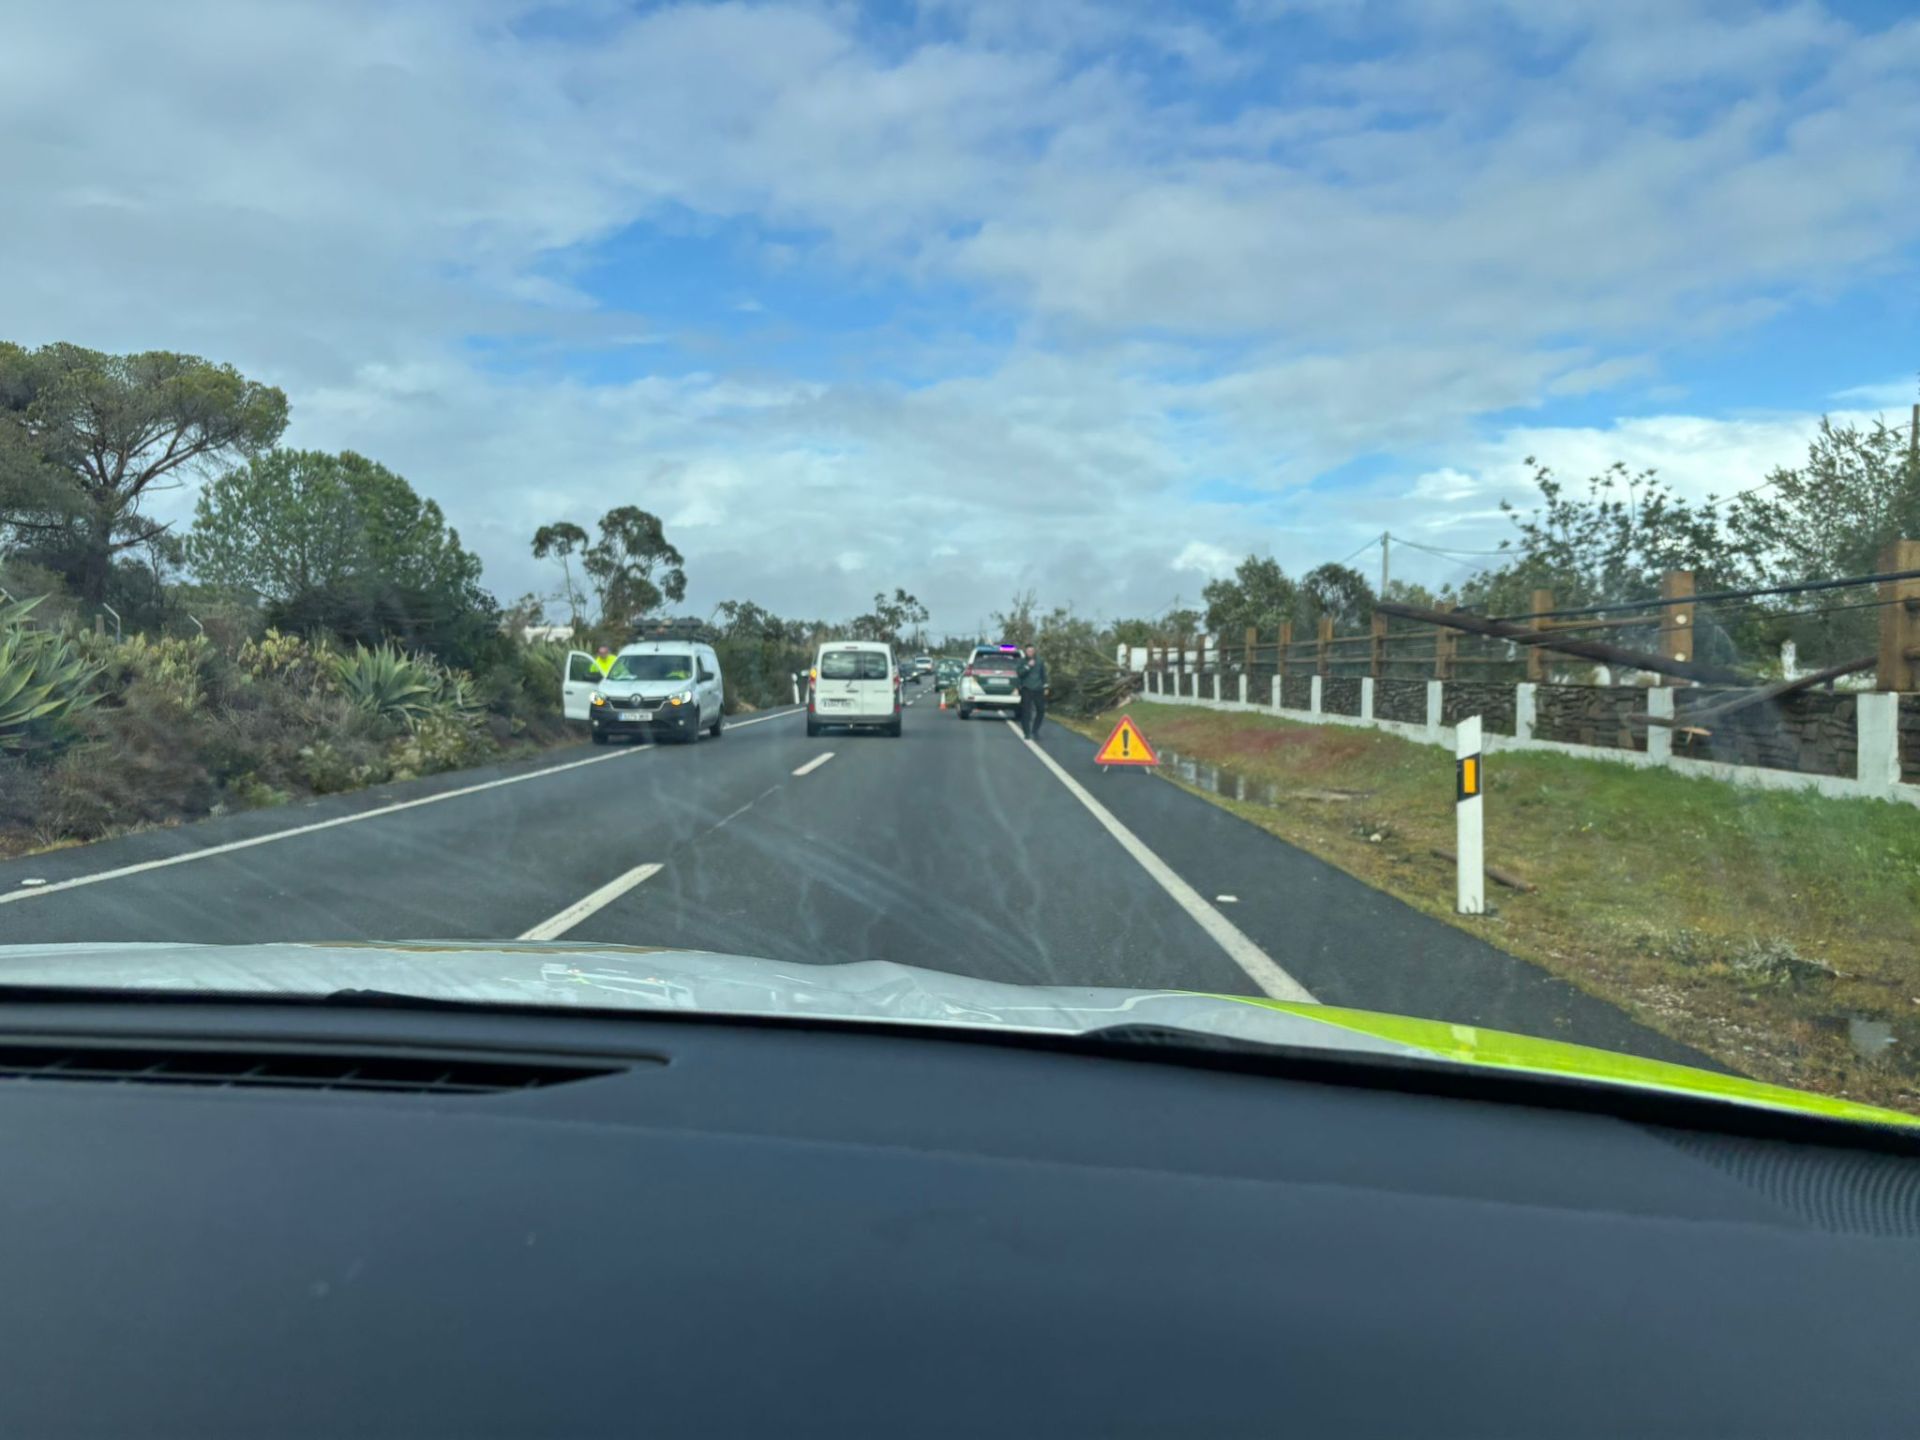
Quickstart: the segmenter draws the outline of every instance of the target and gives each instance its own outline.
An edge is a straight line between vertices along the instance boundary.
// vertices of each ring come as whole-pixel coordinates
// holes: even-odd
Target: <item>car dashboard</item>
[[[1260,1435],[1327,1432],[1510,1435],[1890,1434],[1920,1431],[1910,1343],[1920,1319],[1920,1164],[1896,1136],[1743,1116],[1733,1131],[1702,1123],[1714,1110],[1624,1099],[1620,1112],[1504,1080],[1483,1093],[1347,1061],[1228,1061],[1171,1047],[673,1016],[447,1010],[369,997],[364,1004],[45,1002],[0,1006],[0,1135],[4,1140],[1,1433],[220,1436],[491,1434]]]

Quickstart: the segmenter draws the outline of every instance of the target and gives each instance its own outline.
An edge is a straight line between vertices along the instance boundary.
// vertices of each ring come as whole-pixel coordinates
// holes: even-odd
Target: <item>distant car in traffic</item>
[[[932,657],[925,655],[914,657],[911,667],[917,676],[924,676],[934,673],[935,663]]]
[[[943,658],[937,662],[935,673],[935,682],[937,687],[943,690],[952,688],[958,684],[963,668],[960,661]]]
[[[976,710],[1007,712],[1017,710],[1019,702],[1016,677],[1020,654],[1018,645],[1005,644],[976,646],[961,674],[958,701],[960,718],[969,719]]]

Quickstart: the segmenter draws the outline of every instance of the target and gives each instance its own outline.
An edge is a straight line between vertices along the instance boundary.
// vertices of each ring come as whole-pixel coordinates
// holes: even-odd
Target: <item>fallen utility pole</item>
[[[1595,662],[1673,676],[1702,683],[1748,685],[1752,678],[1739,672],[1703,664],[1673,660],[1660,655],[1630,650],[1601,641],[1576,639],[1455,611],[1445,611],[1382,601],[1375,604],[1374,609],[1385,614],[1549,650]]]
[[[1879,659],[1876,654],[1841,663],[1792,680],[1777,682],[1679,717],[1637,717],[1649,725],[1680,729],[1700,729],[1704,735],[1712,732],[1702,728],[1706,723],[1720,720],[1743,710],[1853,674],[1876,668]]]

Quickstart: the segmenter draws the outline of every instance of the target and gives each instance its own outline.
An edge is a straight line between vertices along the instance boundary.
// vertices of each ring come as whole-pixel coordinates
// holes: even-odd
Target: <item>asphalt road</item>
[[[549,938],[687,947],[814,963],[883,959],[1015,982],[1283,993],[1293,984],[1324,1002],[1497,1027],[1698,1064],[1701,1058],[1543,972],[1368,887],[1201,799],[1143,772],[1096,770],[1089,741],[1051,725],[1036,749],[999,719],[958,720],[925,686],[911,691],[902,738],[834,731],[809,739],[797,710],[741,718],[717,742],[564,750],[524,762],[230,817],[0,864],[0,943],[163,940],[228,943],[280,940]]]

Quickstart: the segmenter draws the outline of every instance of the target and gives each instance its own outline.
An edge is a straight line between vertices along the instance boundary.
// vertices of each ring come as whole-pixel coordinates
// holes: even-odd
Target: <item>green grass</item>
[[[1543,753],[1491,754],[1486,763],[1486,859],[1538,886],[1531,894],[1488,885],[1494,914],[1476,919],[1453,915],[1453,867],[1430,851],[1453,846],[1453,759],[1445,750],[1358,727],[1303,725],[1266,716],[1140,703],[1128,709],[1155,745],[1245,778],[1251,799],[1209,798],[1437,917],[1462,926],[1624,1008],[1644,1022],[1760,1078],[1920,1111],[1920,809],[1883,801],[1835,800]],[[1858,1056],[1846,1039],[1848,1017],[1891,1021],[1897,1044],[1878,1061]],[[1103,739],[1116,715],[1075,726]],[[1311,797],[1330,791],[1358,792],[1347,801]]]

